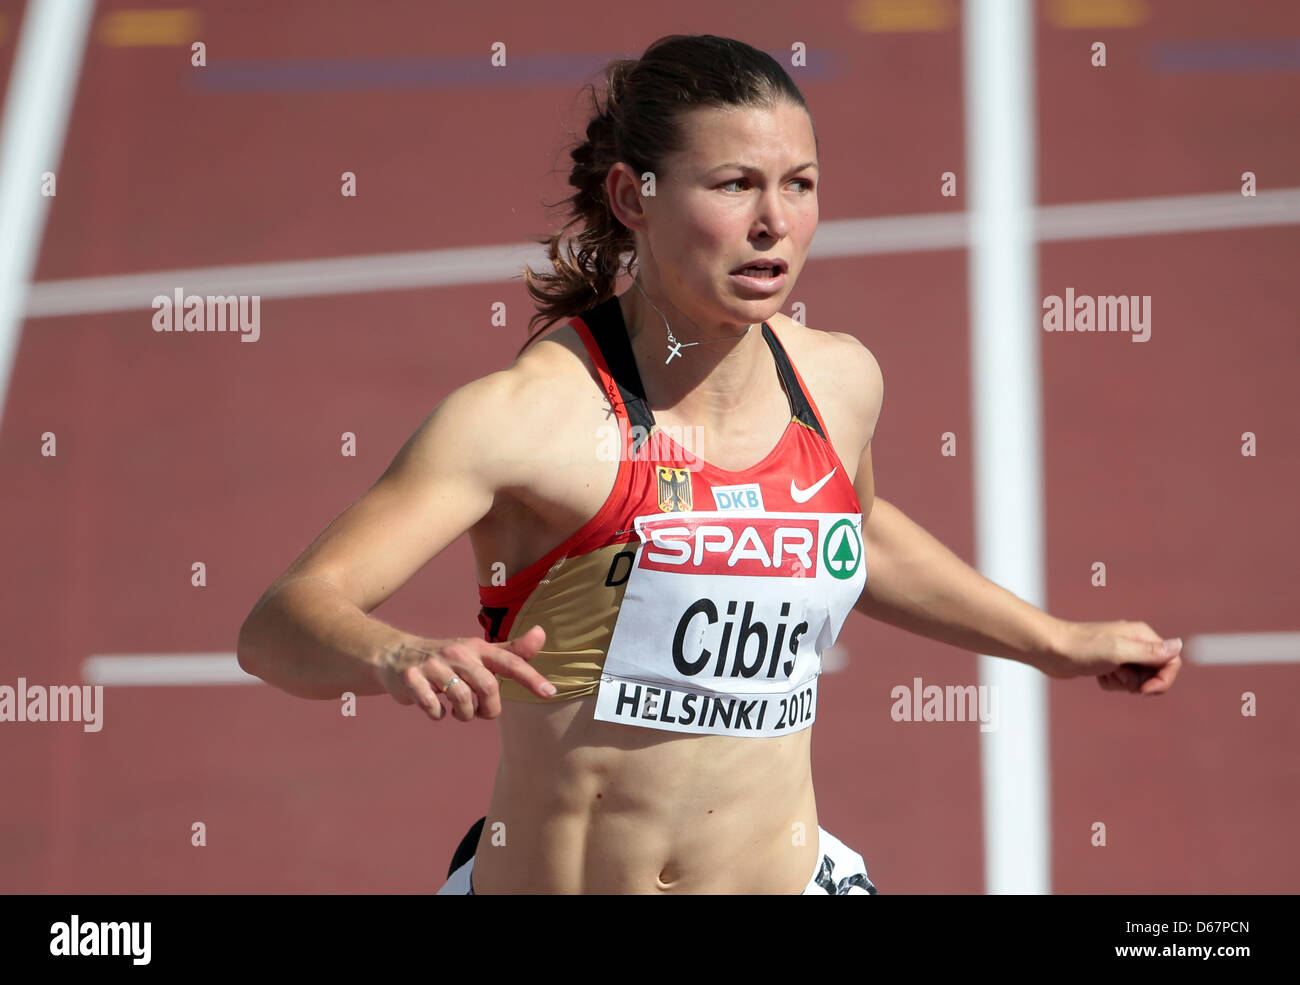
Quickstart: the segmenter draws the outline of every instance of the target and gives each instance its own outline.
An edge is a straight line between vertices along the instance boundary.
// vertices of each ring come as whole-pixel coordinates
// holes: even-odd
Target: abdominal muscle
[[[800,894],[813,876],[818,858],[818,824],[810,767],[810,728],[781,737],[691,736],[594,720],[594,695],[553,705],[506,701],[499,722],[502,750],[495,785],[472,873],[474,893],[631,893]]]

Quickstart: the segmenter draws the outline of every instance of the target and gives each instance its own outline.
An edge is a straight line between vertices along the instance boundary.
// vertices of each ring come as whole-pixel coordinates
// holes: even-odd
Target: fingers
[[[502,644],[501,648],[510,651],[530,661],[541,649],[545,641],[545,630],[538,625],[533,627],[526,633],[515,639]]]
[[[1138,693],[1146,695],[1156,695],[1165,693],[1172,685],[1181,667],[1181,656],[1176,656],[1166,664],[1156,670],[1140,684]]]
[[[1113,671],[1106,674],[1100,675],[1097,678],[1099,684],[1103,690],[1112,691],[1125,690],[1124,684],[1119,679],[1117,672]]]
[[[461,721],[469,721],[473,719],[479,706],[487,701],[489,693],[495,698],[496,690],[496,681],[477,660],[469,641],[458,641],[443,647],[433,665],[439,669],[446,668],[446,674],[435,682],[449,703],[454,717]],[[455,684],[447,685],[455,677]]]
[[[491,646],[480,639],[449,645],[443,649],[443,658],[461,680],[447,690],[447,696],[456,703],[456,718],[467,721],[475,717],[494,718],[500,716],[501,708],[498,683],[494,674],[483,665],[481,648]]]
[[[416,701],[425,711],[428,716],[436,721],[441,720],[444,713],[444,708],[423,672],[424,663],[409,667],[401,673],[401,679],[413,693]],[[398,700],[410,704],[409,700],[403,701],[399,695]]]
[[[467,693],[474,703],[466,718],[464,706],[459,705],[455,717],[465,720],[475,717],[495,719],[502,711],[497,674],[509,677],[543,698],[553,697],[557,690],[545,677],[527,662],[538,653],[546,634],[540,627],[535,627],[522,637],[500,646],[478,639],[471,639],[443,648],[443,660],[463,679],[448,691],[448,698],[460,699],[462,685],[469,685]]]
[[[546,635],[542,627],[536,626],[513,641],[499,645],[477,638],[446,640],[416,640],[404,646],[399,662],[417,661],[399,671],[394,666],[389,691],[402,704],[418,703],[434,721],[442,720],[448,712],[459,721],[469,721],[477,717],[488,719],[498,718],[502,710],[497,675],[511,678],[543,699],[553,697],[557,690],[529,662],[541,649]]]
[[[1179,638],[1163,640],[1158,637],[1151,639],[1138,639],[1126,637],[1118,637],[1116,647],[1116,654],[1123,662],[1148,666],[1160,666],[1165,664],[1172,658],[1180,654],[1183,641]]]
[[[458,659],[462,654],[455,643],[441,648],[401,672],[400,679],[413,694],[414,699],[432,720],[441,721],[449,710],[456,719],[467,721],[474,717],[478,702],[471,685],[476,670],[481,674],[482,668]],[[454,678],[460,678],[449,688],[445,685]],[[398,695],[394,695],[403,703],[411,703]]]
[[[544,639],[544,632],[537,626],[528,633],[504,646],[487,646],[482,657],[484,664],[497,673],[512,679],[541,698],[551,698],[556,692],[554,686],[528,662],[540,649],[540,641]]]
[[[1181,658],[1175,656],[1162,666],[1155,668],[1133,665],[1123,665],[1108,673],[1097,677],[1099,685],[1103,690],[1120,691],[1144,695],[1153,695],[1162,694],[1169,690],[1181,667]]]

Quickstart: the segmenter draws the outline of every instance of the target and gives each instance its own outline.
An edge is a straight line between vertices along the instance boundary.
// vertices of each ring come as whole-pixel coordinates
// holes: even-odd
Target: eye
[[[805,194],[814,190],[814,183],[806,179],[796,179],[797,183],[806,186]],[[725,189],[730,186],[749,182],[744,178],[737,178],[725,183],[719,187]]]

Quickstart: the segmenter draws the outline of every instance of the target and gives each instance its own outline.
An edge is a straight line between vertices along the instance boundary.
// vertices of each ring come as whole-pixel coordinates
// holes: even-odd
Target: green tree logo
[[[823,561],[827,569],[835,578],[843,580],[850,578],[856,573],[862,558],[862,546],[860,537],[852,521],[848,519],[842,519],[834,524],[825,539],[823,549]]]

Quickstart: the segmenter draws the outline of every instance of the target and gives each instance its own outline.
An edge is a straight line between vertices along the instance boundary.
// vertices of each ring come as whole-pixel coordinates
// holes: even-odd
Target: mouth
[[[732,271],[732,275],[738,275],[750,278],[775,280],[785,274],[789,268],[785,260],[777,258],[773,259],[760,259]]]
[[[787,277],[785,260],[773,259],[755,261],[732,272],[730,276],[743,290],[766,297],[773,296],[784,290]]]

